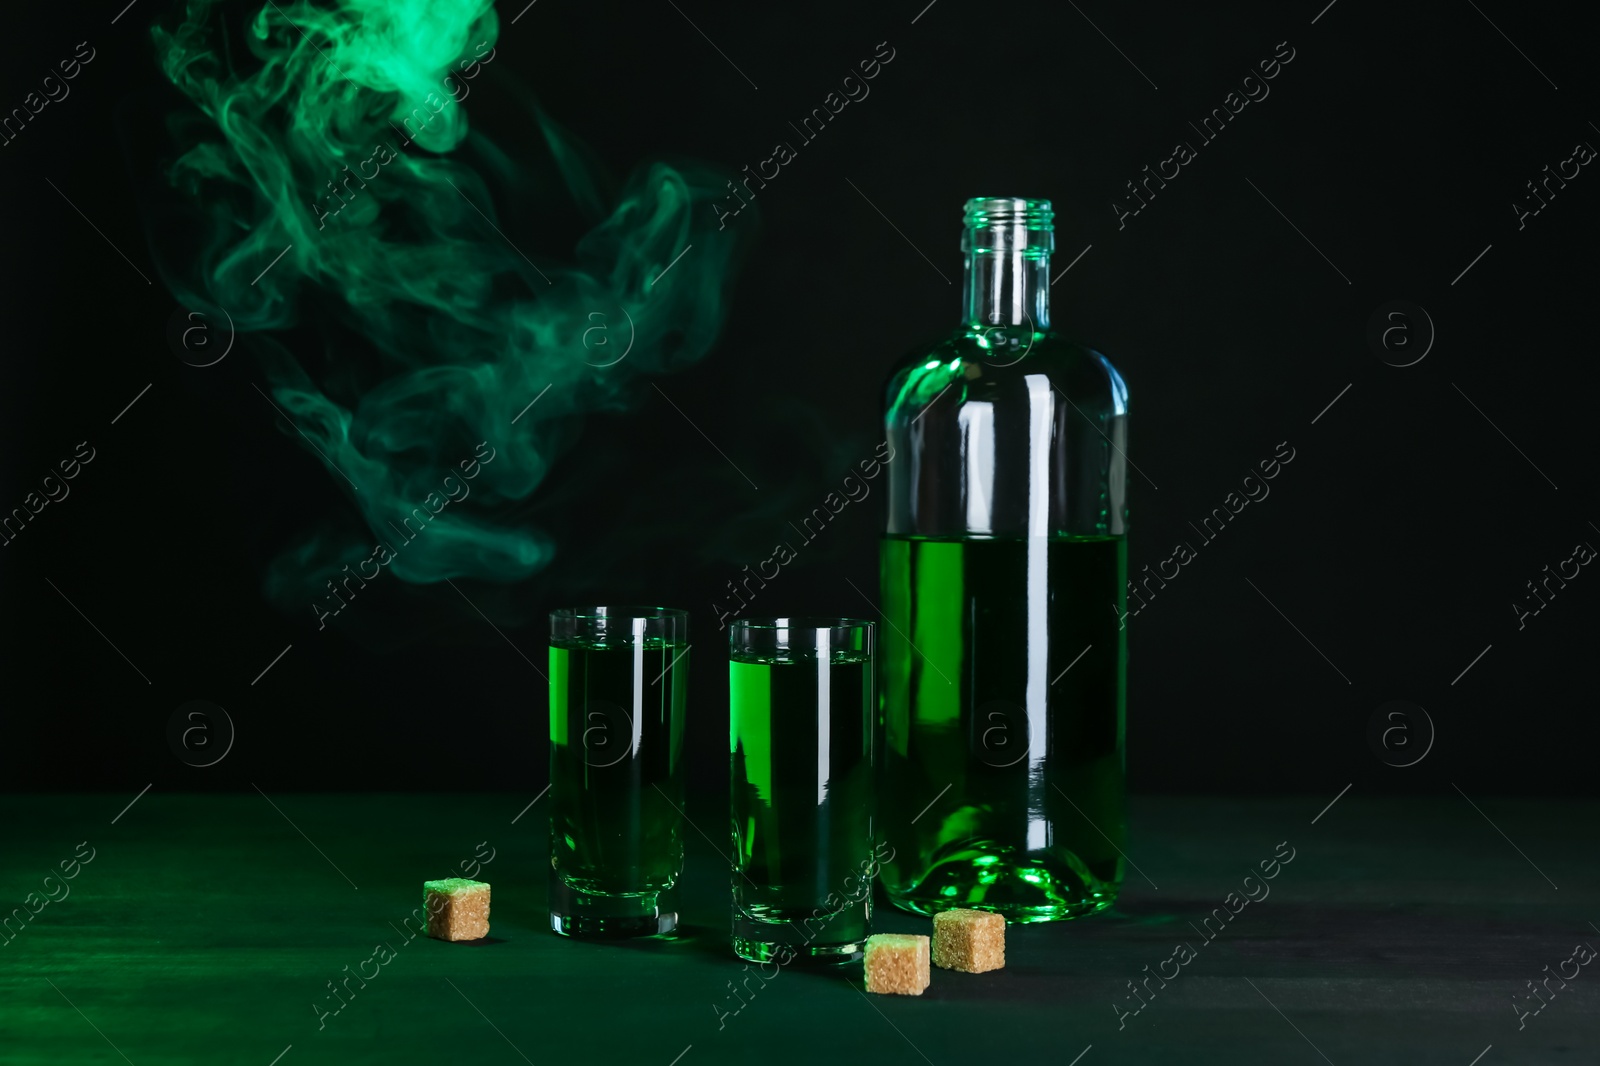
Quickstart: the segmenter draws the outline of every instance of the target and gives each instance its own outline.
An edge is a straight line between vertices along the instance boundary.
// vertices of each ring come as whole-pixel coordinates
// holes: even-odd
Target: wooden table
[[[1600,1062],[1600,967],[1572,963],[1575,945],[1600,945],[1596,871],[1600,804],[1449,796],[1419,800],[1344,795],[1320,816],[1331,795],[1250,801],[1168,797],[1135,800],[1128,880],[1116,910],[1078,922],[1010,928],[1006,969],[982,976],[939,971],[922,998],[865,995],[858,966],[817,973],[785,968],[763,983],[727,952],[727,877],[718,804],[691,803],[690,858],[683,902],[684,936],[674,942],[578,943],[550,934],[544,909],[545,808],[530,795],[301,795],[270,790],[239,795],[145,794],[124,811],[129,795],[4,797],[0,907],[18,910],[0,941],[0,1063],[256,1064],[448,1063],[499,1064],[917,1063],[1163,1063],[1452,1066]],[[494,895],[490,940],[456,945],[403,934],[426,879],[455,875],[479,853]],[[1561,971],[1578,976],[1550,982],[1543,1010],[1518,1019],[1528,983]],[[879,931],[929,932],[930,922],[879,906]],[[1293,850],[1271,881],[1245,880],[1262,862]],[[1140,1011],[1128,985],[1155,973]],[[1194,957],[1173,962],[1181,943]]]

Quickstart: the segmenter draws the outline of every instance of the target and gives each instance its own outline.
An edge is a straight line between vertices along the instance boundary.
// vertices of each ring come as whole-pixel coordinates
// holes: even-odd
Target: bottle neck
[[[1002,250],[972,247],[966,252],[963,282],[963,324],[982,330],[997,326],[1029,326],[1038,332],[1049,329],[1049,250],[1034,247]]]

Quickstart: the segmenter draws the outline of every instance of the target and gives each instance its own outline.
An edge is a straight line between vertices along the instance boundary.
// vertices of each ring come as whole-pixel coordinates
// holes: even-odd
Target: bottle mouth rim
[[[964,224],[969,229],[1015,228],[1020,226],[1025,229],[1053,231],[1053,208],[1050,200],[1014,197],[976,197],[967,200],[964,206]]]

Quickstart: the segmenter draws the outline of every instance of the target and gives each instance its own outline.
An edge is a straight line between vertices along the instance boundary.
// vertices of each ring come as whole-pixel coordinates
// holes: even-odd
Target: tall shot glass
[[[736,620],[730,631],[730,788],[733,858],[733,950],[739,957],[752,961],[804,959],[843,962],[861,957],[870,923],[872,887],[878,860],[873,851],[873,775],[875,742],[874,625],[850,618],[768,618]]]
[[[673,932],[678,920],[674,889],[684,866],[682,745],[688,673],[688,614],[671,608],[595,606],[552,611],[549,657],[551,755],[549,911],[552,930],[563,935],[594,937],[654,936]]]

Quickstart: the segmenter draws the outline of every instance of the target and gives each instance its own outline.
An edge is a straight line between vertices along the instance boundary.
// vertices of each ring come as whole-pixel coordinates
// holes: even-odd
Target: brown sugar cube
[[[465,941],[486,937],[489,931],[490,884],[462,878],[424,881],[425,906],[427,914],[427,930],[430,937],[450,941]]]
[[[935,914],[933,921],[934,930],[932,946],[933,963],[939,967],[972,973],[978,973],[1003,968],[1006,919],[1000,914],[969,909],[952,909]]]
[[[864,956],[865,983],[867,992],[913,995],[921,995],[930,983],[930,942],[928,936],[895,934],[875,934],[867,937]]]

